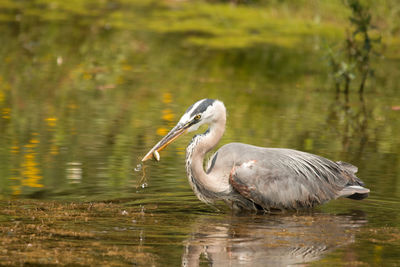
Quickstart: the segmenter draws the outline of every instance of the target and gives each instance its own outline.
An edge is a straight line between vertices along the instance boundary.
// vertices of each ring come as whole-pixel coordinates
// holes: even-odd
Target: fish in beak
[[[155,158],[159,162],[160,158],[159,152],[161,151],[180,136],[185,133],[187,132],[187,128],[188,128],[192,125],[188,124],[184,125],[185,124],[178,124],[151,149],[147,154],[143,157],[142,162],[146,161],[152,158]]]

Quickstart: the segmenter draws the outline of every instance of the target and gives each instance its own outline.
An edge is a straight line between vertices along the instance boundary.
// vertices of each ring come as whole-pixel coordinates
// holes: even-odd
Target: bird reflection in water
[[[193,226],[193,232],[190,238],[184,241],[184,253],[182,259],[182,266],[198,266],[203,263],[215,266],[283,266],[308,263],[320,259],[328,252],[332,251],[341,246],[347,245],[354,242],[356,229],[367,222],[363,216],[358,214],[346,215],[334,215],[324,214],[302,215],[282,215],[241,217],[233,216],[222,220],[208,217],[199,219]]]

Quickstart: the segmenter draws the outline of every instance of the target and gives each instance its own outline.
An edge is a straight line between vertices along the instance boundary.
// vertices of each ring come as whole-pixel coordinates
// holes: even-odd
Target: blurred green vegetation
[[[242,2],[196,1],[41,1],[3,1],[0,5],[0,34],[0,78],[1,174],[2,194],[46,192],[85,190],[110,190],[111,195],[118,192],[139,175],[133,171],[141,155],[171,126],[185,108],[199,98],[208,97],[220,98],[226,102],[230,116],[225,142],[229,140],[253,143],[257,136],[259,145],[288,146],[318,152],[321,147],[334,157],[336,151],[345,151],[372,141],[394,153],[398,151],[398,142],[391,140],[399,126],[391,118],[399,115],[390,108],[399,104],[391,97],[396,96],[399,82],[398,53],[398,22],[395,18],[399,8],[396,1],[364,1],[374,12],[374,23],[382,37],[384,59],[371,63],[385,66],[376,68],[376,78],[370,81],[368,92],[382,97],[370,99],[367,108],[355,103],[345,110],[341,103],[329,103],[329,92],[333,84],[328,77],[329,71],[325,48],[326,42],[334,45],[343,42],[350,12],[342,1],[246,1]],[[66,178],[71,172],[80,172],[88,186],[77,186]],[[185,142],[181,142],[178,151],[183,158]],[[331,129],[331,132],[320,132],[319,127]],[[314,114],[322,109],[327,115]],[[181,161],[177,160],[173,163],[179,168]],[[164,101],[166,94],[170,100]]]
[[[370,240],[368,228],[360,234],[360,240],[352,247],[364,257],[360,262],[367,263],[372,260],[393,262],[396,258],[392,255],[398,242],[398,231],[383,232],[381,226],[399,227],[400,169],[400,120],[400,56],[400,5],[397,0],[361,1],[372,10],[374,33],[382,37],[381,54],[370,61],[376,75],[366,83],[364,102],[351,94],[348,102],[335,99],[326,48],[339,46],[345,39],[351,13],[342,0],[205,1],[97,0],[52,1],[48,0],[21,1],[1,0],[0,8],[0,198],[8,200],[12,197],[51,198],[82,200],[131,199],[134,207],[156,203],[165,205],[164,213],[169,213],[169,204],[176,208],[182,206],[181,214],[211,209],[196,200],[186,180],[183,164],[185,147],[192,136],[186,136],[162,152],[160,163],[149,162],[141,171],[135,171],[142,157],[179,118],[183,111],[196,100],[207,97],[224,100],[228,111],[227,131],[220,145],[234,141],[263,146],[294,148],[353,163],[359,167],[359,175],[372,191],[368,201],[360,203],[337,201],[323,207],[324,211],[335,213],[355,208],[367,212],[375,235],[386,234],[397,238],[383,246],[378,239]],[[346,248],[328,259],[334,262],[346,262]],[[174,257],[180,261],[181,245],[176,245]],[[150,222],[147,231],[155,226]],[[385,247],[385,253],[380,252],[380,247]]]

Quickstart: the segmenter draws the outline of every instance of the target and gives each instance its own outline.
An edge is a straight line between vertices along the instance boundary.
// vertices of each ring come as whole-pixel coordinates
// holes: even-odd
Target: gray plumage
[[[248,201],[243,201],[242,197],[255,203],[249,207],[268,210],[273,209],[298,209],[304,207],[311,207],[342,196],[351,196],[344,193],[350,188],[353,193],[368,193],[366,189],[362,189],[363,182],[355,176],[356,167],[350,164],[341,162],[335,162],[319,156],[304,152],[289,149],[273,148],[265,148],[237,143],[231,143],[220,148],[213,167],[208,170],[209,175],[213,176],[213,171],[217,173],[230,172],[229,177],[230,183],[238,194],[236,204],[244,208],[248,208]],[[215,159],[211,157],[211,162]]]
[[[296,150],[279,148],[265,148],[239,143],[231,143],[223,146],[210,158],[206,173],[203,168],[203,161],[205,156],[219,141],[225,131],[226,113],[224,104],[217,100],[203,99],[189,107],[176,126],[144,157],[143,161],[151,158],[154,151],[160,151],[183,133],[197,130],[201,124],[208,124],[209,128],[206,132],[193,138],[186,150],[186,168],[190,185],[197,196],[202,201],[208,203],[221,199],[228,203],[232,208],[270,211],[276,209],[280,210],[306,208],[311,207],[341,197],[346,197],[356,199],[362,199],[368,196],[369,189],[363,187],[363,183],[355,174],[358,168],[346,162],[334,162],[328,159],[312,154]]]

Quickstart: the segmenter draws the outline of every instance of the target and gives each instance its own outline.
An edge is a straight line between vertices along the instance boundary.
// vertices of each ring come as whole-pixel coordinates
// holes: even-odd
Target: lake
[[[0,263],[8,265],[41,264],[173,266],[285,266],[294,264],[321,265],[399,266],[400,262],[400,57],[400,47],[395,38],[370,62],[375,74],[368,79],[362,100],[357,93],[357,77],[351,84],[349,100],[342,94],[336,95],[326,51],[327,44],[333,47],[345,39],[346,11],[333,20],[328,14],[333,10],[306,6],[297,10],[282,4],[237,5],[226,3],[163,1],[86,1],[6,1],[0,4],[0,164]],[[221,202],[212,207],[199,201],[190,188],[185,171],[185,149],[193,135],[185,135],[160,153],[161,160],[141,163],[142,158],[175,124],[190,105],[201,98],[215,98],[224,102],[228,112],[226,133],[217,147],[232,142],[241,142],[260,146],[292,148],[320,155],[336,161],[346,161],[359,167],[358,175],[371,190],[370,197],[361,201],[339,199],[310,210],[277,214],[234,213]],[[339,2],[330,8],[338,8]]]

